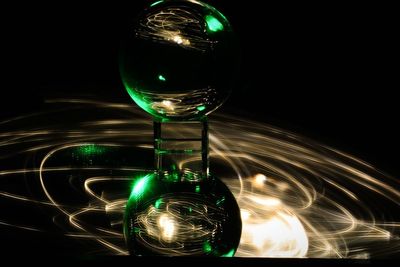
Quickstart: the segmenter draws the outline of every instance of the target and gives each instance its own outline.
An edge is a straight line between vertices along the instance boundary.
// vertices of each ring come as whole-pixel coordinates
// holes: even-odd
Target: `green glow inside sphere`
[[[213,7],[200,1],[188,0],[167,0],[155,2],[141,13],[129,31],[120,54],[120,74],[125,87],[130,96],[139,106],[159,120],[163,121],[198,120],[215,110],[226,100],[231,91],[238,67],[238,54],[236,40],[229,23],[225,16]]]

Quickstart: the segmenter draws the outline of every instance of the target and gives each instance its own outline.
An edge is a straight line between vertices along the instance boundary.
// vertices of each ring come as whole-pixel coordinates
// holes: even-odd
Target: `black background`
[[[241,42],[242,58],[240,78],[234,92],[222,110],[236,112],[238,116],[256,119],[292,130],[356,155],[395,176],[400,174],[396,154],[400,147],[397,125],[398,120],[397,91],[399,87],[397,66],[396,35],[393,7],[372,5],[365,3],[300,3],[282,2],[276,3],[249,1],[210,0],[209,2],[221,10],[229,19]],[[121,37],[127,29],[131,21],[149,1],[137,0],[128,3],[98,1],[84,4],[79,1],[25,4],[7,7],[1,24],[2,32],[2,80],[0,104],[0,117],[7,117],[40,109],[42,100],[53,95],[71,96],[95,94],[107,100],[131,101],[124,90],[119,77],[117,55]]]
[[[400,148],[398,121],[398,99],[396,91],[400,88],[398,80],[397,35],[393,6],[380,6],[364,3],[338,3],[319,1],[323,3],[306,3],[290,2],[209,0],[228,17],[241,42],[242,60],[240,78],[231,97],[221,110],[286,128],[357,156],[384,171],[397,177],[400,175],[397,152]],[[91,2],[75,1],[18,4],[2,8],[5,15],[1,17],[1,76],[0,119],[41,110],[44,99],[53,96],[77,96],[94,95],[107,101],[132,102],[124,90],[119,77],[117,55],[121,36],[127,29],[131,20],[150,1],[136,0],[128,4],[115,1],[95,1]]]

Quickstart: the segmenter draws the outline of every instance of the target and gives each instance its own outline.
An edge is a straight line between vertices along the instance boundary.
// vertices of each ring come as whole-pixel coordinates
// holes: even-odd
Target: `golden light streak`
[[[372,257],[369,252],[379,246],[379,256],[400,255],[400,217],[390,211],[400,206],[400,184],[398,179],[384,174],[361,160],[303,137],[263,124],[225,115],[214,115],[210,135],[211,161],[215,163],[215,175],[220,175],[234,194],[240,206],[243,225],[242,239],[236,256],[267,257],[366,258]],[[90,100],[70,99],[47,100],[49,105],[66,106],[57,110],[59,116],[68,118],[70,112],[93,114],[93,118],[74,122],[63,130],[56,124],[29,124],[33,117],[44,118],[48,113],[31,114],[0,122],[4,129],[13,124],[13,129],[0,132],[0,158],[20,162],[22,157],[39,159],[39,166],[5,169],[5,164],[0,164],[0,199],[11,203],[21,203],[53,209],[56,216],[53,222],[66,221],[64,236],[92,240],[105,249],[99,252],[126,256],[127,252],[122,235],[123,214],[129,193],[128,185],[125,192],[111,191],[116,185],[132,181],[135,173],[150,171],[130,166],[136,162],[128,160],[119,166],[97,164],[89,155],[85,166],[72,162],[66,155],[75,148],[94,144],[105,147],[112,147],[118,151],[129,148],[133,151],[151,151],[152,132],[151,121],[131,105]],[[152,211],[154,232],[167,243],[184,236],[175,235],[187,226],[178,223],[179,218],[168,213]],[[71,194],[84,195],[87,200],[75,205],[61,197],[56,184],[67,181],[72,174],[74,178],[65,184],[77,191],[71,190]],[[19,221],[0,215],[0,226],[34,231],[43,231],[27,221]],[[34,185],[38,176],[42,195],[34,197],[23,190],[25,184]],[[114,117],[97,115],[100,110],[113,111]],[[102,224],[94,218],[99,216],[110,223]],[[220,172],[218,167],[221,163],[229,172]],[[106,152],[101,158],[112,159]],[[21,188],[8,187],[17,183]],[[202,234],[210,234],[195,228]],[[186,231],[194,231],[187,227]],[[150,223],[148,219],[142,222]]]
[[[18,225],[14,224],[7,223],[2,221],[0,221],[0,225],[9,226],[9,227],[18,228],[24,230],[39,232],[43,232],[42,230],[31,227]]]

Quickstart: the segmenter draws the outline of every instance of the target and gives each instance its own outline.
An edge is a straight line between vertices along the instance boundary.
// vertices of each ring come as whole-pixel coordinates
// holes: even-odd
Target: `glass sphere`
[[[121,50],[120,59],[120,73],[125,87],[131,97],[141,108],[162,121],[181,120],[194,120],[199,119],[217,109],[227,98],[231,91],[238,67],[238,54],[236,41],[230,25],[225,16],[213,7],[200,1],[166,0],[154,3],[139,16],[131,28]]]
[[[225,184],[218,179],[211,177],[195,183],[191,182],[178,182],[168,179],[161,179],[155,174],[149,174],[135,181],[126,209],[124,217],[124,234],[131,255],[150,256],[154,255],[175,256],[233,256],[239,244],[242,226],[239,207],[234,197]]]

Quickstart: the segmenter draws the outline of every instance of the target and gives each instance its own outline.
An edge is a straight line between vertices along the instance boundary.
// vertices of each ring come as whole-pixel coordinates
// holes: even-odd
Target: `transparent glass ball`
[[[240,241],[242,226],[239,207],[232,193],[222,181],[213,177],[195,183],[187,181],[183,182],[159,177],[155,174],[149,174],[138,179],[134,183],[130,197],[128,201],[124,217],[124,234],[131,255],[144,256],[152,256],[156,255],[167,256],[219,256],[232,257],[235,253]]]
[[[162,121],[197,120],[217,109],[227,98],[231,91],[238,67],[238,53],[236,40],[230,25],[225,16],[213,7],[200,1],[167,0],[155,2],[140,14],[129,31],[120,53],[120,74],[125,87],[130,96],[141,108]]]

